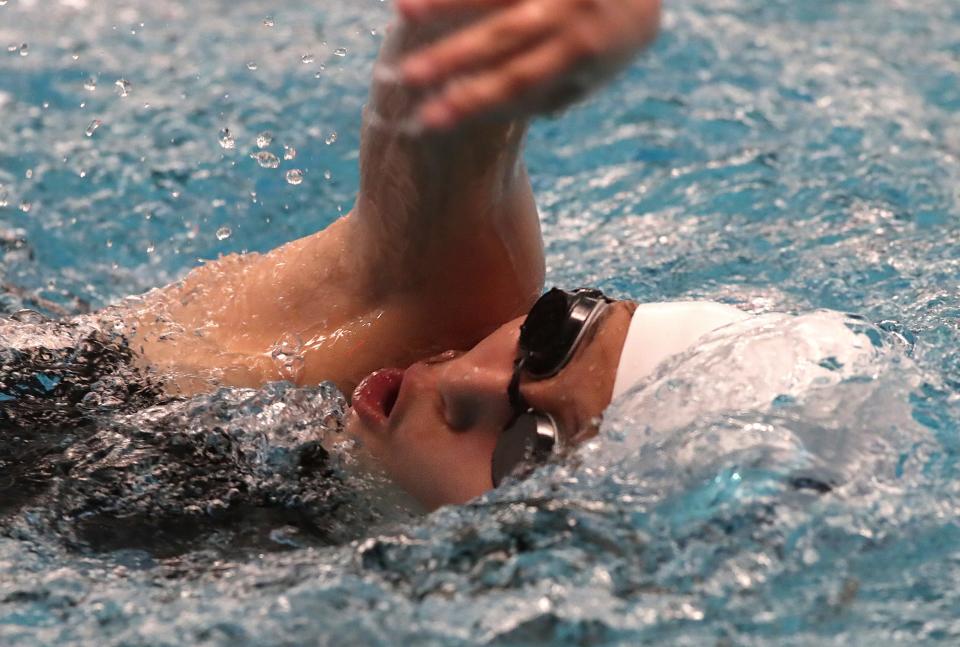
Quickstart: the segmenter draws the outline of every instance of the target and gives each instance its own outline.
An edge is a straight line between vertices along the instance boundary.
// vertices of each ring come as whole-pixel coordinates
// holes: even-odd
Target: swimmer
[[[377,64],[361,140],[361,187],[354,210],[324,231],[261,255],[231,256],[196,270],[179,283],[137,300],[130,338],[152,368],[175,376],[175,387],[188,392],[215,382],[249,387],[280,378],[308,384],[330,379],[354,397],[347,428],[395,481],[427,508],[468,501],[514,475],[594,436],[610,402],[650,376],[661,363],[696,346],[707,335],[752,318],[735,307],[714,303],[638,303],[612,300],[595,290],[551,290],[541,297],[544,263],[538,216],[520,151],[529,117],[564,106],[608,77],[655,37],[660,2],[645,0],[399,0],[404,19],[389,34]]]

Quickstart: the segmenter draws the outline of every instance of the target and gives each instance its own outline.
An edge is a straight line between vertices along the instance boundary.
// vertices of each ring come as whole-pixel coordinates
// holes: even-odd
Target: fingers
[[[420,21],[441,16],[447,14],[494,8],[517,2],[519,0],[397,0],[396,5],[397,10],[407,19],[413,21]]]
[[[424,104],[420,111],[420,119],[425,127],[440,130],[448,129],[469,118],[530,99],[543,84],[571,65],[576,53],[563,42],[558,40],[550,40],[508,61],[503,66],[451,84],[436,97]]]
[[[406,83],[416,86],[426,86],[445,82],[451,78],[488,65],[508,55],[545,37],[555,26],[557,17],[544,10],[541,2],[528,0],[497,13],[409,57],[401,66],[401,75]],[[430,0],[446,2],[451,0]]]

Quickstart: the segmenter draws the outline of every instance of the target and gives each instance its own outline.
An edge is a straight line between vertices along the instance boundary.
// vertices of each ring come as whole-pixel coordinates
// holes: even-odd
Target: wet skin
[[[446,504],[463,503],[491,489],[491,457],[501,431],[513,416],[506,391],[512,374],[520,328],[525,316],[509,321],[466,353],[449,352],[416,364],[403,371],[394,368],[373,374],[363,381],[353,394],[353,409],[347,423],[348,431],[362,440],[365,448],[394,481],[430,510]],[[594,329],[594,334],[581,344],[568,365],[558,375],[539,381],[524,376],[519,389],[531,407],[553,415],[560,426],[562,445],[572,446],[595,434],[603,411],[611,400],[616,370],[635,304],[623,301],[607,307]]]

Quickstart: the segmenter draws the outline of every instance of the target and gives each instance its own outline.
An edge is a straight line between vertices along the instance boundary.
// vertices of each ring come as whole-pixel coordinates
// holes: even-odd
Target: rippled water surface
[[[836,320],[856,338],[857,354],[803,355],[809,336],[800,323],[779,319],[670,362],[646,385],[612,405],[600,438],[569,461],[466,506],[411,520],[354,469],[335,447],[344,401],[330,387],[230,390],[166,404],[126,380],[59,385],[43,368],[75,349],[121,360],[125,349],[99,334],[21,314],[1,327],[4,364],[26,367],[20,394],[64,393],[76,415],[24,422],[0,417],[0,643],[15,645],[495,644],[830,644],[955,643],[960,640],[958,430],[960,274],[960,5],[953,0],[678,0],[669,4],[662,39],[623,79],[582,107],[533,128],[527,156],[543,217],[551,284],[593,284],[634,299],[712,298],[760,313],[838,310],[861,317]],[[357,183],[359,113],[389,7],[377,1],[262,4],[249,1],[7,0],[0,7],[0,312],[78,313],[172,280],[203,259],[239,250],[263,250],[322,227],[350,208]],[[800,358],[790,376],[753,359],[753,345]],[[24,325],[46,329],[45,345],[21,337]]]

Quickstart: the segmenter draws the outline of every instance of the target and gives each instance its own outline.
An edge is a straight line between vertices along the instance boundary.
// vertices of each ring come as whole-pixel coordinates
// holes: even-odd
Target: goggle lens
[[[571,306],[571,297],[564,291],[554,288],[541,297],[531,310],[521,327],[519,346],[525,356],[524,369],[534,375],[550,374],[564,358],[575,340],[578,332],[576,327],[568,325]]]
[[[516,417],[512,423],[504,429],[495,449],[492,461],[492,474],[494,487],[498,487],[503,480],[509,476],[521,477],[526,475],[523,471],[531,471],[535,466],[548,460],[557,441],[558,429],[554,420],[550,415],[530,411]]]

